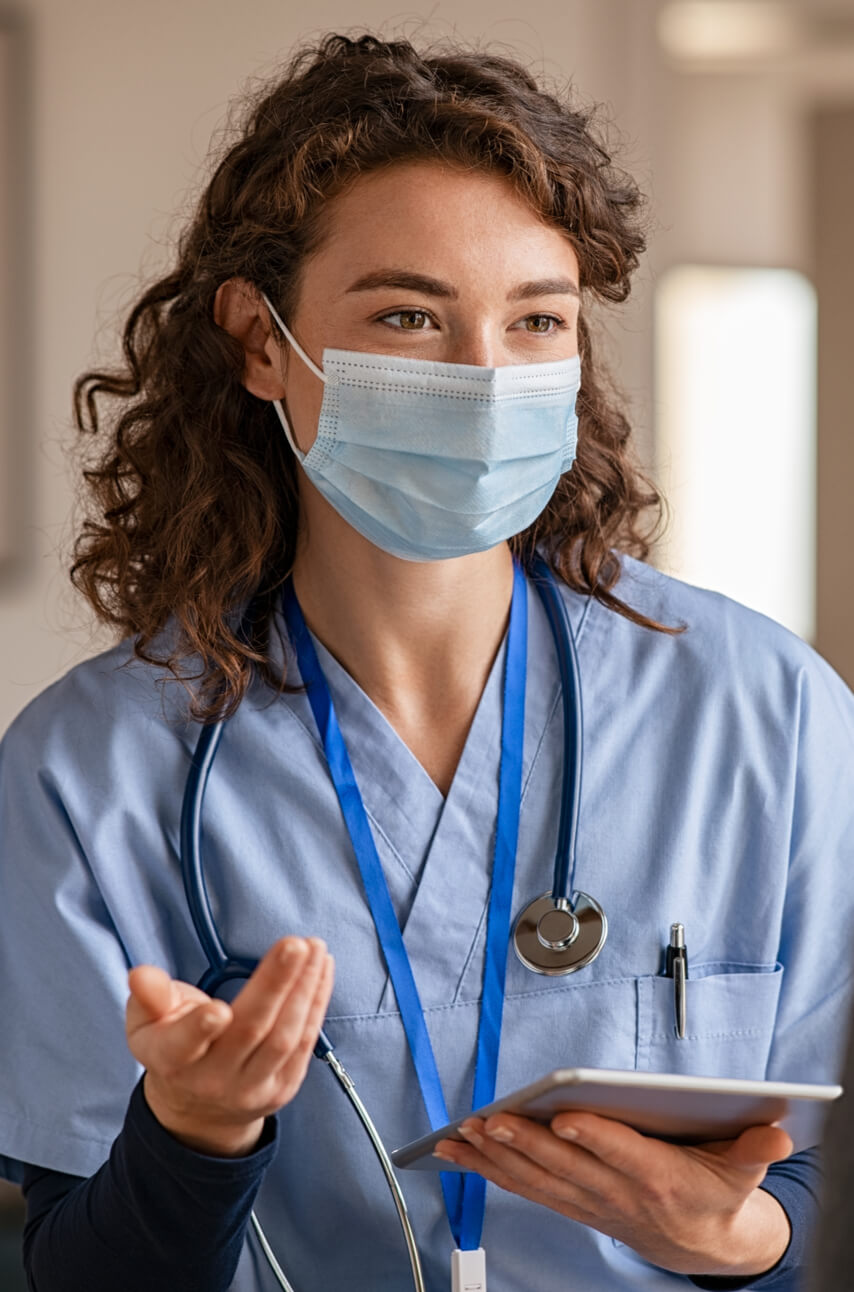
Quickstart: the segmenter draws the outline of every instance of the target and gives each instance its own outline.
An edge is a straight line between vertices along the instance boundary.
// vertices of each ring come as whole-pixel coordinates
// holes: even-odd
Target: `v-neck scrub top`
[[[563,1065],[822,1082],[836,1079],[852,984],[849,948],[854,922],[854,698],[834,671],[803,642],[765,617],[625,557],[617,594],[646,615],[687,630],[676,638],[642,628],[563,587],[578,647],[586,725],[576,884],[603,905],[609,924],[608,942],[592,965],[561,979],[532,974],[509,951],[497,1089],[504,1093]],[[184,693],[162,670],[136,661],[127,642],[77,667],[27,706],[0,745],[0,1151],[12,1176],[21,1161],[87,1177],[106,1159],[141,1071],[125,1046],[124,1017],[129,966],[151,962],[192,983],[206,968],[182,892],[178,837],[182,791],[199,728],[183,716]],[[255,959],[285,933],[324,937],[336,960],[336,982],[325,1027],[390,1150],[430,1130],[400,1020],[352,851],[305,693],[277,695],[258,684],[226,726],[204,801],[204,867],[216,921],[230,954]],[[451,1117],[470,1111],[498,784],[504,644],[495,659],[448,795],[444,797],[380,712],[339,663],[316,641],[412,963]],[[293,1285],[400,1291],[408,1280],[406,1255],[391,1201],[367,1137],[326,1066],[313,1062],[301,1091],[280,1113],[279,1149],[258,1196],[257,1212]],[[652,1266],[623,1244],[489,1184],[484,1229],[491,1292],[689,1288],[688,1279]],[[522,797],[513,914],[551,887],[560,805],[563,737],[560,682],[552,637],[538,596],[528,587],[529,631]],[[400,1173],[431,1292],[447,1288],[451,1240],[437,1174]],[[690,959],[687,1038],[673,1035],[673,981],[663,976],[663,952],[674,920],[684,923]],[[235,1292],[268,1292],[274,1280],[247,1244],[233,1286]]]

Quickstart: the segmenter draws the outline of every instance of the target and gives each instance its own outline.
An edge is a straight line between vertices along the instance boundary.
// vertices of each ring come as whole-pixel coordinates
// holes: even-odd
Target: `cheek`
[[[297,371],[297,365],[291,364],[291,369],[286,382],[285,408],[295,440],[302,452],[307,453],[316,439],[319,416],[323,400],[324,386],[320,379],[301,365],[303,372]]]

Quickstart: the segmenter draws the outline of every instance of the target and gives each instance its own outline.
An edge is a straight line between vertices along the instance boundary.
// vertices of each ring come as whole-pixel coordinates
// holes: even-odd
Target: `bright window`
[[[721,591],[774,618],[808,640],[814,634],[815,572],[816,303],[813,288],[803,276],[790,270],[681,266],[666,273],[656,293],[656,436],[658,477],[672,509],[671,525],[658,559],[662,568],[690,582]]]

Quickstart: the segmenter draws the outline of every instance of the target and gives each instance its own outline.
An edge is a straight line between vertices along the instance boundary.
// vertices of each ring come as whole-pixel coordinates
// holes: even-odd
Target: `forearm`
[[[222,1159],[204,1156],[181,1144],[159,1125],[146,1105],[140,1083],[131,1098],[125,1123],[107,1162],[92,1178],[77,1180],[28,1167],[25,1180],[28,1208],[24,1237],[24,1262],[32,1292],[116,1292],[151,1292],[152,1287],[181,1285],[182,1292],[226,1292],[233,1280],[252,1206],[266,1169],[275,1153],[276,1122],[269,1118],[259,1148],[246,1158]]]

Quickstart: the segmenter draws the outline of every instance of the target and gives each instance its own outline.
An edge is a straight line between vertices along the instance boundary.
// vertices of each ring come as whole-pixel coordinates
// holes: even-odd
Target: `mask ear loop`
[[[325,385],[327,378],[322,369],[317,366],[300,345],[281,318],[265,293],[261,291],[261,297],[276,323],[305,364]],[[302,462],[306,456],[298,447],[284,411],[282,400],[273,400],[273,405],[282,426],[288,442],[297,459]]]

